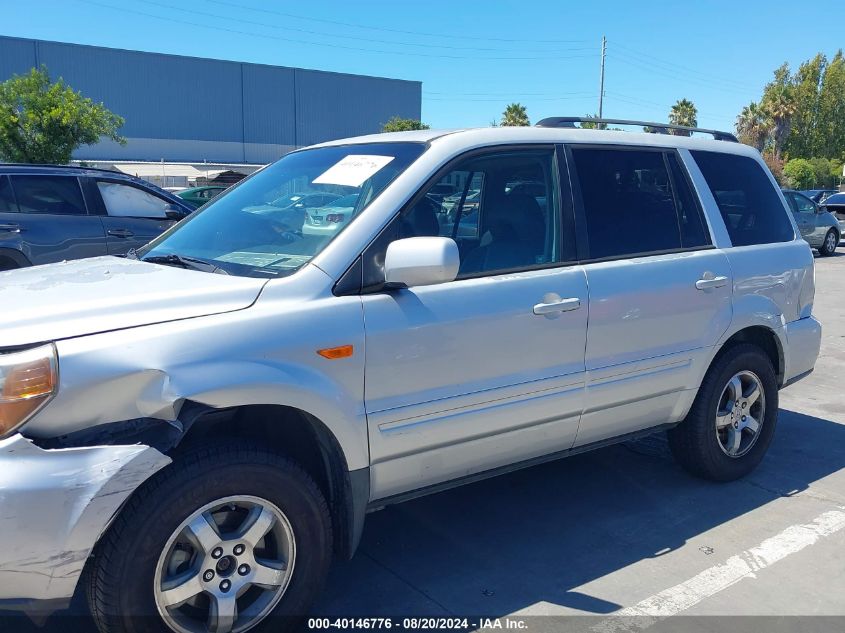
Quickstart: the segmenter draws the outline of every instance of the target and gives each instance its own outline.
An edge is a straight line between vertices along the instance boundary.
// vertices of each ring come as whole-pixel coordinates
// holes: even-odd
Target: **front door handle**
[[[109,229],[107,232],[108,235],[116,237],[125,238],[129,238],[134,236],[133,232],[127,229],[122,229]]]
[[[697,289],[702,290],[721,287],[728,283],[728,278],[725,276],[714,276],[705,274],[703,278],[696,281],[695,285]]]
[[[548,315],[563,312],[572,311],[580,308],[581,302],[580,298],[570,298],[562,299],[557,295],[552,293],[543,297],[543,303],[538,303],[533,308],[534,315]]]
[[[9,223],[7,224],[0,224],[0,231],[12,233],[20,233],[22,229],[19,224]]]

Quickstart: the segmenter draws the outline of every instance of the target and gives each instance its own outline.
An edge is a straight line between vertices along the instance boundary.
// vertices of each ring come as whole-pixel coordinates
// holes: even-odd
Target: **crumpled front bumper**
[[[0,604],[26,603],[34,600],[55,602],[72,597],[83,567],[95,544],[123,503],[142,482],[172,461],[155,449],[143,445],[123,446],[101,446],[48,450],[42,449],[17,433],[0,442],[0,586]]]

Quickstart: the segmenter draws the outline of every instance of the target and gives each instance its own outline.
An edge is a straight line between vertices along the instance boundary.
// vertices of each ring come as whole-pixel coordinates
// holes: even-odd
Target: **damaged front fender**
[[[96,543],[122,505],[139,485],[172,461],[157,450],[146,445],[123,446],[98,446],[45,450],[18,434],[0,441],[0,532],[3,536],[3,546],[0,550],[0,601],[51,600],[69,599],[73,594],[86,561]]]

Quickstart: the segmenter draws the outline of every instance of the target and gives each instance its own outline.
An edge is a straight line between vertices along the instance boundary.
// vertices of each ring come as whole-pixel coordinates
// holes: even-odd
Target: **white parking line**
[[[810,523],[790,526],[775,536],[765,540],[758,545],[729,558],[725,563],[711,567],[684,582],[652,596],[632,606],[621,609],[591,628],[598,633],[617,633],[641,631],[655,624],[659,619],[676,615],[746,578],[754,578],[759,571],[845,528],[845,507],[820,514]]]

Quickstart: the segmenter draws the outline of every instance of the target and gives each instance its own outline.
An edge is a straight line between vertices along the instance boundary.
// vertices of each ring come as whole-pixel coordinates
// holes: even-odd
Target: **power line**
[[[383,32],[388,32],[400,34],[453,39],[458,38],[466,40],[491,41],[521,43],[585,43],[590,40],[569,40],[529,38],[525,39],[513,38],[501,38],[485,36],[474,36],[463,34],[449,34],[418,31],[411,31],[344,22],[322,18],[316,18],[275,10],[247,6],[221,0],[206,0],[215,4],[233,7],[242,10],[247,10],[308,21],[324,23],[347,27]]]
[[[592,48],[580,47],[555,50],[518,50],[489,47],[469,47],[440,44],[404,42],[389,40],[384,40],[351,35],[344,35],[289,26],[284,26],[240,18],[204,11],[200,13],[196,11],[152,0],[141,0],[144,4],[160,7],[168,10],[214,18],[255,26],[302,33],[323,37],[336,38],[399,46],[449,49],[457,51],[471,51],[517,53],[547,55],[552,58],[561,53],[592,50]]]
[[[466,102],[496,102],[500,103],[509,102],[526,96],[518,93],[511,93],[511,96],[507,98],[477,98],[447,97],[426,97],[425,101]],[[561,101],[566,101],[593,100],[598,95],[592,94],[591,95],[564,97],[538,97],[540,98],[531,97],[530,100],[535,102],[540,101],[546,102]]]
[[[733,84],[738,88],[744,89],[748,83],[729,79],[717,74],[708,73],[662,59],[653,55],[641,52],[624,45],[613,42],[614,46],[631,55],[649,60],[643,63],[657,63],[675,72],[681,71],[698,75],[704,78],[724,84]]]
[[[741,91],[715,82],[688,76],[682,74],[661,69],[637,60],[628,59],[610,52],[608,56],[615,60],[642,70],[645,70],[653,74],[688,83],[694,83],[709,89],[746,96],[751,95],[751,91]]]
[[[503,92],[454,92],[450,91],[446,92],[431,91],[425,90],[422,94],[433,95],[440,95],[447,96],[451,95],[470,96],[488,96],[493,97],[497,96],[512,97],[515,95],[522,96],[536,96],[551,97],[577,95],[588,95],[595,96],[594,93],[585,91],[552,93],[548,92],[525,92],[517,90],[511,90]]]
[[[612,99],[633,105],[644,106],[656,106],[667,110],[671,110],[672,105],[657,102],[630,95],[625,94],[612,91],[605,93]],[[702,111],[697,109],[698,114],[711,118],[726,119],[732,119],[733,116]]]
[[[214,26],[182,19],[177,20],[126,7],[118,7],[93,0],[77,0],[84,3],[121,12],[139,15],[171,23],[188,25],[215,31],[225,32],[272,40],[289,42],[314,46],[354,51],[375,54],[397,55],[430,58],[485,61],[534,61],[552,59],[575,59],[593,57],[595,55],[580,55],[549,57],[539,57],[467,56],[421,53],[406,51],[391,51],[376,49],[370,49],[323,42],[316,42],[235,29],[219,26]]]

